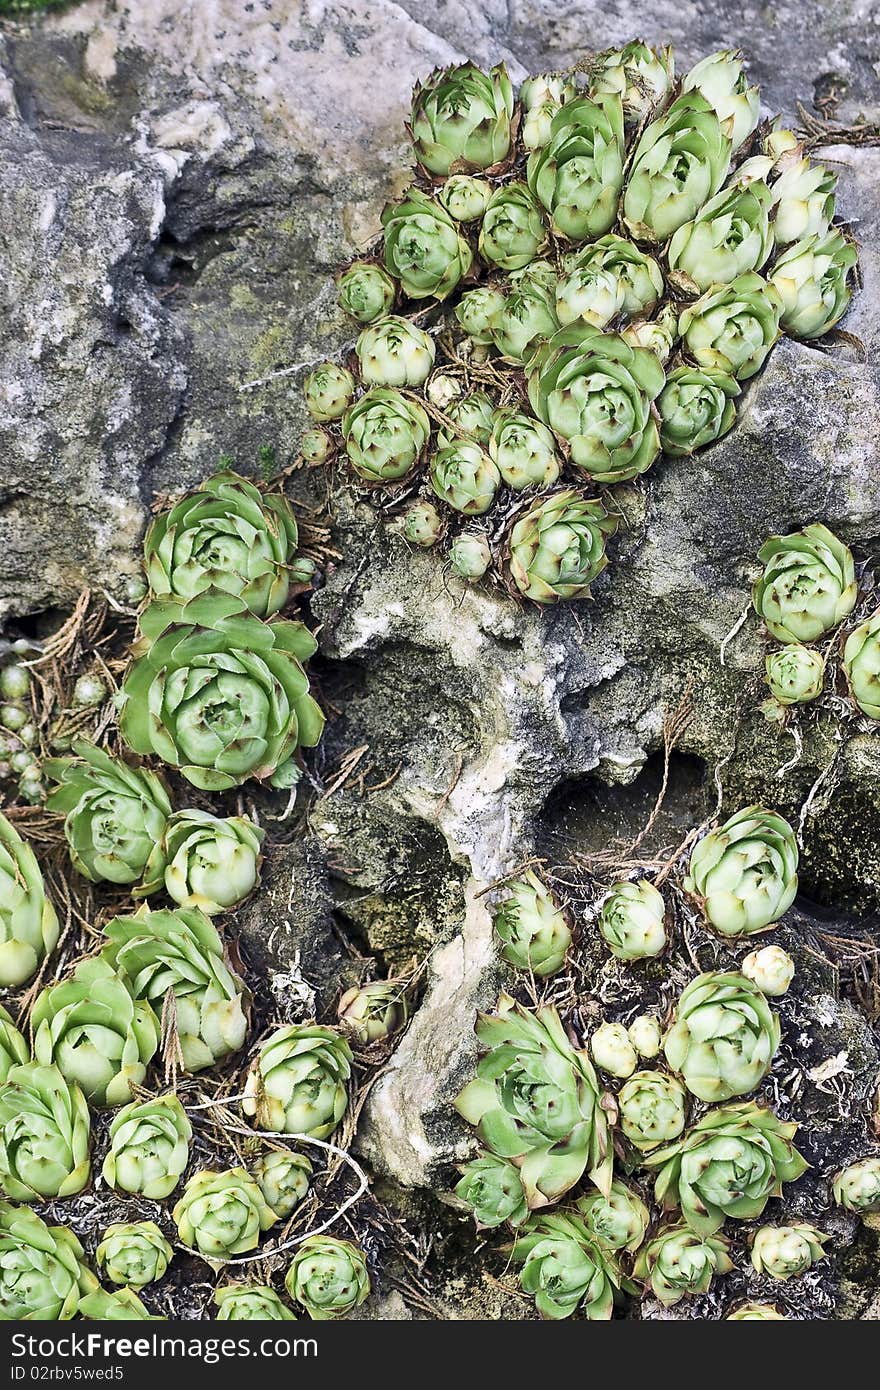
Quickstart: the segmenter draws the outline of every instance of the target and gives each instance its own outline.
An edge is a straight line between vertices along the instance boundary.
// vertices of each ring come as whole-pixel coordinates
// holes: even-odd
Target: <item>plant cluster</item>
[[[760,370],[781,333],[812,340],[831,330],[848,306],[857,252],[845,232],[834,225],[836,176],[808,159],[793,133],[759,124],[759,96],[735,50],[715,52],[677,79],[672,51],[634,41],[562,72],[531,77],[516,95],[503,63],[487,73],[469,63],[436,71],[415,89],[408,131],[417,172],[409,188],[383,213],[381,246],[346,268],[337,282],[340,306],[361,328],[349,364],[320,363],[304,379],[305,402],[317,426],[303,438],[303,456],[313,463],[342,457],[354,481],[385,510],[390,500],[408,501],[400,525],[411,544],[429,548],[447,536],[451,566],[468,583],[494,572],[516,594],[542,605],[583,596],[607,562],[606,544],[619,519],[611,487],[643,475],[661,455],[680,458],[717,441],[732,428],[744,384]]]

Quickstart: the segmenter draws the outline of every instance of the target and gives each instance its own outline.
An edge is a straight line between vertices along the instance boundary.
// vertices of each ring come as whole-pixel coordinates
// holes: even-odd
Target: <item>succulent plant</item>
[[[416,465],[430,437],[430,422],[422,406],[393,389],[373,386],[343,416],[342,427],[347,456],[357,476],[369,484],[380,485],[396,482],[406,477]]]
[[[182,908],[196,908],[210,916],[229,910],[247,897],[259,881],[260,849],[265,832],[246,817],[219,817],[193,808],[172,814],[168,821],[162,846],[166,860],[164,883],[169,896]]]
[[[164,1199],[174,1190],[187,1167],[192,1128],[178,1097],[170,1093],[150,1100],[131,1102],[114,1115],[109,1132],[109,1144],[102,1168],[103,1180],[113,1188],[157,1201]]]
[[[298,545],[298,527],[290,505],[282,493],[265,492],[234,472],[222,471],[206,479],[199,488],[153,519],[144,542],[145,565],[153,597],[185,602],[213,589],[238,597],[257,618],[271,616],[286,604],[290,583],[289,569]],[[353,378],[344,373],[353,391]]]
[[[338,420],[348,407],[356,391],[356,380],[345,367],[326,360],[307,374],[303,383],[303,393],[306,406],[312,418],[321,423]]]
[[[797,643],[792,643],[769,653],[765,661],[766,678],[771,694],[779,705],[786,706],[810,702],[820,696],[824,687],[825,659],[820,652]]]
[[[215,1320],[296,1320],[294,1315],[287,1307],[273,1289],[263,1285],[234,1283],[218,1287],[214,1294],[214,1302],[218,1310]]]
[[[558,480],[560,468],[554,437],[549,429],[539,421],[513,408],[507,408],[496,411],[488,449],[504,483],[517,492],[529,487],[548,488]]]
[[[796,150],[791,152],[783,159],[779,174],[773,187],[775,205],[774,234],[777,245],[784,247],[813,236],[824,236],[829,228],[834,214],[837,177],[823,165],[811,163],[809,159],[798,156]]]
[[[602,904],[598,920],[599,930],[614,955],[620,960],[628,961],[657,956],[664,950],[667,941],[665,927],[666,906],[662,894],[647,880],[643,879],[636,882],[622,881],[612,886]]]
[[[505,304],[505,296],[503,291],[495,285],[486,284],[464,292],[455,307],[455,317],[460,327],[476,344],[487,345],[493,342],[493,324],[496,316]]]
[[[471,1208],[478,1228],[493,1228],[507,1223],[514,1227],[521,1225],[529,1215],[529,1208],[517,1165],[508,1159],[481,1150],[477,1157],[460,1169],[462,1175],[454,1190],[456,1196]]]
[[[8,1011],[0,1004],[0,1086],[5,1082],[11,1069],[31,1061],[30,1049],[26,1039],[15,1025]]]
[[[246,1086],[247,1097],[242,1106],[246,1114],[255,1119],[257,1128],[278,1133],[301,1134],[325,1140],[335,1131],[348,1106],[347,1083],[351,1070],[352,1054],[349,1044],[342,1034],[332,1028],[315,1025],[290,1025],[276,1030],[263,1044],[250,1072]]]
[[[165,861],[161,841],[172,808],[165,782],[155,773],[145,769],[135,769],[85,741],[78,740],[72,745],[76,758],[52,759],[43,764],[46,777],[59,783],[46,799],[46,809],[66,815],[64,828],[73,867],[92,882],[106,881],[129,885],[143,880],[143,891],[153,891],[161,885]]]
[[[488,539],[484,533],[465,531],[454,537],[450,547],[450,560],[452,567],[459,577],[472,584],[479,582],[490,568],[492,561],[492,554]]]
[[[681,313],[679,327],[685,350],[700,368],[719,370],[740,381],[750,378],[761,368],[779,335],[782,301],[776,286],[750,271],[739,276],[729,284],[712,287]]]
[[[708,834],[696,844],[691,855],[689,873],[682,882],[685,890],[697,898],[709,922],[721,936],[734,938],[753,935],[780,919],[794,900],[798,887],[798,848],[793,830],[785,819],[773,811],[759,806],[750,806],[736,813],[724,825]]]
[[[635,1072],[637,1065],[637,1053],[625,1027],[621,1024],[612,1022],[603,1022],[592,1034],[590,1040],[590,1050],[594,1062],[600,1069],[613,1076],[624,1079],[629,1077]]]
[[[447,212],[458,222],[467,223],[482,218],[493,192],[492,185],[485,179],[473,175],[461,174],[453,174],[443,183],[438,192],[438,200]]]
[[[126,1321],[139,1320],[147,1320],[156,1321],[165,1319],[150,1314],[148,1310],[133,1289],[126,1287],[121,1287],[111,1292],[99,1287],[82,1297],[79,1304],[79,1316],[87,1320],[103,1321],[122,1320]]]
[[[862,1216],[872,1215],[880,1211],[880,1155],[869,1155],[846,1166],[833,1177],[832,1188],[834,1200],[846,1209]]]
[[[616,519],[609,515],[600,501],[588,498],[576,489],[565,489],[539,498],[514,520],[507,542],[507,554],[510,577],[521,594],[536,603],[548,604],[587,596],[592,582],[608,564],[605,552],[606,538],[616,530]]]
[[[571,1046],[555,1009],[547,1005],[531,1013],[502,993],[495,1014],[478,1014],[476,1033],[485,1053],[478,1065],[476,1078],[458,1095],[455,1104],[462,1117],[476,1127],[480,1139],[493,1154],[516,1162],[530,1210],[553,1203],[586,1174],[602,1192],[610,1190],[612,1163],[607,1117],[601,1105],[598,1083],[586,1053]]]
[[[430,464],[430,481],[435,495],[455,510],[467,516],[481,515],[492,507],[500,482],[500,475],[493,461],[480,445],[468,439],[459,438],[437,451]]]
[[[445,426],[438,430],[438,444],[445,446],[457,441],[461,435],[470,436],[483,447],[488,445],[494,422],[495,412],[494,401],[483,391],[472,391],[451,403],[447,410],[448,418],[454,423],[455,429],[450,429]]]
[[[328,1320],[344,1317],[365,1301],[370,1293],[370,1280],[364,1253],[353,1243],[324,1235],[314,1235],[303,1241],[293,1259],[285,1277],[285,1285],[290,1296],[303,1307],[312,1320]]]
[[[815,641],[840,623],[854,608],[858,590],[852,553],[826,526],[816,523],[784,537],[771,536],[759,550],[758,557],[764,565],[764,573],[753,587],[752,594],[755,610],[764,621],[771,635],[783,643],[801,643]]]
[[[520,1280],[523,1290],[534,1295],[537,1309],[544,1319],[558,1320],[569,1317],[579,1308],[587,1320],[608,1320],[612,1314],[615,1290],[621,1285],[621,1277],[611,1257],[593,1240],[583,1219],[576,1212],[560,1212],[533,1217],[517,1235],[511,1254],[513,1262],[522,1265]]]
[[[713,107],[700,92],[690,91],[682,94],[656,119],[645,128],[633,154],[622,204],[622,218],[627,231],[638,241],[663,243],[693,217],[722,186],[730,165],[731,144]]]
[[[436,349],[432,338],[408,319],[393,315],[387,315],[366,326],[357,339],[356,350],[362,380],[366,386],[403,387],[419,386],[425,382],[433,366]]]
[[[780,1042],[781,1031],[778,1017],[769,1006],[763,993],[747,976],[735,973],[710,972],[699,976],[686,987],[678,1000],[672,1025],[664,1042],[665,1057],[670,1069],[681,1075],[689,1091],[707,1103],[722,1101],[753,1091],[768,1072]]]
[[[683,1133],[686,1121],[687,1105],[685,1088],[676,1077],[661,1071],[638,1071],[627,1079],[617,1095],[620,1126],[627,1139],[641,1152],[649,1152],[676,1139]]]
[[[529,970],[540,979],[558,972],[564,964],[567,952],[571,944],[571,932],[564,913],[543,881],[530,869],[508,884],[505,893],[493,916],[494,929],[503,946],[501,955],[506,962],[521,970]]]
[[[94,1253],[98,1267],[113,1284],[125,1285],[138,1289],[163,1277],[174,1251],[154,1221],[137,1222],[112,1224],[105,1231]]]
[[[627,1031],[631,1042],[639,1056],[650,1059],[658,1055],[661,1049],[662,1041],[662,1030],[659,1020],[653,1015],[643,1014],[637,1016],[628,1027]]]
[[[845,644],[843,665],[852,698],[863,714],[875,720],[880,719],[880,609],[850,633]]]
[[[809,1166],[792,1143],[798,1125],[780,1121],[773,1112],[748,1102],[711,1109],[681,1140],[644,1156],[645,1166],[659,1169],[655,1185],[655,1198],[667,1210],[678,1208],[686,1224],[700,1236],[714,1235],[726,1218],[751,1221],[761,1215],[769,1198],[781,1195],[783,1182],[795,1181]]]
[[[623,286],[612,271],[594,260],[581,264],[576,260],[557,284],[555,307],[557,319],[562,326],[567,327],[573,324],[582,324],[600,330],[604,329],[623,311],[624,295]]]
[[[514,101],[513,90],[504,64],[499,64],[486,73],[470,63],[435,71],[425,82],[415,85],[409,130],[416,158],[429,174],[445,177],[457,173],[493,171],[506,160],[512,144]]]
[[[361,1044],[365,1046],[378,1041],[385,1041],[405,1026],[408,1016],[408,1006],[405,988],[399,980],[376,980],[348,990],[341,996],[337,1008],[337,1013],[341,1026]]]
[[[0,1201],[0,1318],[4,1321],[50,1321],[71,1320],[79,1312],[82,1298],[97,1288],[97,1281],[84,1265],[84,1252],[78,1239],[68,1227],[47,1225],[37,1214],[28,1208]]]
[[[386,268],[400,283],[404,293],[412,299],[447,299],[471,268],[472,254],[469,244],[461,235],[457,224],[440,202],[432,199],[415,187],[411,187],[400,203],[389,205],[382,214]]]
[[[710,55],[699,62],[682,79],[682,92],[699,91],[711,105],[719,118],[724,134],[730,141],[734,153],[754,131],[759,121],[760,97],[758,86],[750,86],[743,68],[741,52],[735,50],[723,50]]]
[[[258,1184],[266,1202],[280,1220],[288,1218],[307,1194],[312,1173],[312,1164],[306,1155],[288,1150],[270,1150],[261,1155],[253,1165],[252,1175]]]
[[[258,1245],[261,1234],[275,1224],[277,1217],[266,1202],[256,1181],[242,1167],[223,1171],[203,1170],[190,1177],[173,1211],[173,1217],[181,1244],[196,1249],[209,1259],[221,1260],[249,1251]]]
[[[540,207],[526,183],[515,181],[496,188],[491,196],[481,223],[478,245],[480,255],[485,262],[508,271],[514,271],[525,267],[541,253],[547,243],[547,233]]]
[[[528,187],[549,214],[552,229],[558,235],[576,242],[596,238],[609,231],[615,220],[618,200],[623,186],[624,145],[622,104],[619,95],[608,93],[597,96],[595,100],[579,97],[563,105],[551,121],[549,142],[530,154],[527,164]]]
[[[780,946],[770,945],[750,953],[742,960],[742,973],[756,984],[764,995],[772,997],[785,995],[793,979],[795,969],[793,959]]]
[[[740,1305],[726,1315],[726,1320],[786,1320],[785,1316],[773,1305],[751,1302],[747,1302]]]
[[[715,1235],[700,1236],[686,1226],[674,1225],[663,1229],[639,1251],[634,1264],[634,1276],[645,1283],[660,1303],[667,1307],[674,1305],[687,1295],[704,1294],[708,1291],[715,1275],[729,1272],[734,1266],[729,1257],[729,1244],[723,1236]]]
[[[80,1086],[67,1081],[56,1066],[26,1062],[11,1068],[0,1090],[0,1189],[5,1197],[17,1202],[36,1202],[75,1195],[87,1185],[90,1173],[89,1153],[90,1123],[87,1103]]]
[[[655,319],[638,318],[621,329],[621,337],[631,346],[644,348],[654,353],[662,365],[668,361],[678,334],[678,314],[673,304],[669,303],[662,308]]]
[[[599,55],[599,62],[590,75],[590,95],[611,92],[620,96],[626,118],[635,121],[642,121],[667,98],[674,82],[674,56],[671,48],[655,49],[640,41],[631,41],[621,48],[609,50]]]
[[[443,534],[444,525],[437,509],[432,502],[424,500],[413,503],[403,515],[402,534],[408,542],[426,550],[436,544]]]
[[[751,1242],[751,1262],[756,1271],[779,1281],[785,1281],[804,1273],[824,1256],[824,1244],[829,1238],[807,1222],[781,1226],[763,1226],[755,1232]]]
[[[522,84],[518,95],[523,113],[521,136],[524,147],[529,151],[541,148],[550,141],[552,120],[563,105],[574,98],[576,91],[574,83],[559,74],[545,73],[527,78]]]
[[[832,230],[822,235],[813,235],[790,245],[776,260],[769,275],[769,281],[776,289],[782,301],[781,326],[790,336],[801,339],[817,338],[830,331],[846,311],[852,296],[850,273],[857,264],[857,249],[838,231]]]
[[[370,323],[389,312],[394,304],[396,293],[394,281],[382,267],[372,262],[356,261],[343,272],[337,283],[338,298],[342,310],[361,323]]]
[[[184,1068],[192,1073],[202,1070],[243,1046],[247,1027],[243,981],[226,966],[223,944],[209,918],[197,908],[150,910],[143,906],[133,915],[113,918],[104,929],[108,942],[101,955],[130,980],[136,998],[150,1002],[159,1013],[166,1009],[169,992],[173,995],[175,1031]]]
[[[29,844],[21,838],[10,821],[0,812],[0,986],[14,989],[26,983],[57,944],[60,928],[55,910],[46,896],[42,875],[35,856]]]
[[[665,374],[656,356],[644,348],[633,348],[618,335],[601,333],[586,326],[561,329],[537,349],[527,365],[528,398],[536,415],[568,444],[571,463],[595,483],[611,483],[631,479],[649,468],[659,452],[659,434],[651,404],[664,386]]]
[[[122,1104],[132,1100],[132,1087],[144,1084],[146,1068],[158,1049],[160,1038],[159,1022],[149,1003],[135,997],[133,986],[102,958],[89,958],[79,964],[71,978],[43,989],[35,1001],[31,1014],[35,1060],[43,1066],[56,1065],[70,1085],[78,1084],[91,1104],[98,1106]]]
[[[592,268],[612,274],[621,292],[620,307],[626,316],[633,318],[649,313],[663,295],[664,283],[660,267],[654,258],[625,238],[612,234],[608,234],[582,248],[568,258],[567,266],[569,278],[576,269],[584,270]],[[559,307],[561,288],[557,298],[560,322],[566,322]]]
[[[127,745],[142,755],[155,754],[202,790],[221,791],[239,784],[248,778],[268,779],[300,746],[314,746],[322,735],[323,715],[311,695],[303,663],[315,652],[316,641],[302,623],[290,621],[263,622],[249,615],[239,597],[209,593],[180,607],[156,602],[141,617],[143,637],[133,650],[135,658],[122,684],[120,731]]]
[[[601,1248],[610,1252],[635,1251],[643,1242],[650,1220],[649,1210],[638,1194],[620,1180],[615,1179],[608,1194],[594,1192],[577,1200],[577,1208],[592,1241]]]
[[[526,363],[540,344],[558,330],[559,326],[555,308],[555,276],[551,286],[543,278],[529,274],[533,266],[520,273],[518,278],[511,277],[511,287],[492,317],[490,326],[491,338],[499,352],[508,360],[515,363]]]
[[[660,416],[660,443],[664,452],[672,456],[686,456],[726,435],[735,423],[735,400],[741,389],[733,377],[722,371],[713,368],[703,369],[681,366],[670,373],[656,403]]]

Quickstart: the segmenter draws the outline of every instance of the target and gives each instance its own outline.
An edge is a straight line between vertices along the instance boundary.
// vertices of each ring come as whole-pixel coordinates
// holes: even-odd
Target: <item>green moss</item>
[[[283,366],[290,356],[292,348],[288,329],[282,325],[275,325],[257,337],[250,350],[250,360],[259,371],[270,370]]]
[[[78,107],[87,114],[96,115],[103,113],[113,105],[112,99],[104,87],[77,77],[72,74],[65,74],[61,79],[61,86],[63,90]]]
[[[260,307],[258,299],[249,286],[242,284],[232,286],[229,293],[230,303],[234,309],[242,311],[257,311]]]
[[[80,0],[0,0],[0,15],[22,15],[43,10],[59,10],[73,7]]]

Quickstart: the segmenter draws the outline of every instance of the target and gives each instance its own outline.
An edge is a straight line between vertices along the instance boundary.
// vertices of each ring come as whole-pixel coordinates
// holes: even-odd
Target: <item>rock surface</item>
[[[722,766],[725,808],[764,798],[802,824],[805,893],[831,935],[869,931],[880,906],[880,739],[832,692],[785,731],[761,717],[763,638],[747,607],[756,550],[767,535],[822,518],[867,560],[880,542],[880,381],[875,354],[880,338],[880,149],[837,144],[823,153],[840,171],[839,209],[858,230],[864,286],[844,326],[856,339],[812,347],[784,341],[746,393],[734,433],[692,460],[666,461],[621,495],[626,521],[592,600],[534,615],[489,589],[471,590],[377,525],[340,480],[332,498],[339,563],[312,604],[321,629],[324,692],[342,712],[331,724],[316,770],[325,787],[345,752],[367,744],[376,791],[321,794],[310,811],[310,851],[275,852],[261,900],[241,915],[255,965],[281,980],[281,1016],[295,1018],[315,989],[320,1011],[348,977],[332,922],[391,967],[426,957],[423,1001],[362,1112],[357,1144],[373,1168],[406,1186],[443,1185],[472,1143],[450,1106],[471,1065],[473,1013],[491,1002],[500,983],[484,889],[536,849],[559,863],[620,833],[633,839],[653,803],[664,716],[691,683],[699,698],[673,761],[670,801],[654,847],[671,846],[715,805],[714,770]],[[352,333],[335,308],[332,269],[373,237],[384,200],[407,179],[402,125],[413,81],[441,62],[507,59],[513,75],[571,63],[583,50],[623,41],[641,26],[635,7],[577,3],[350,3],[91,0],[33,26],[4,24],[0,64],[0,216],[13,233],[0,248],[3,313],[0,371],[0,613],[17,619],[71,606],[84,584],[123,597],[153,496],[195,483],[226,453],[251,472],[262,445],[288,464],[304,421],[297,386],[306,366],[349,345]],[[866,3],[681,6],[658,0],[645,38],[675,42],[682,65],[719,46],[743,45],[769,114],[832,99],[841,122],[880,116],[880,11]],[[828,978],[801,1021],[816,1058],[847,1053],[845,1104],[813,1108],[829,1149],[815,1158],[822,1173],[863,1139],[877,1052],[868,1028]],[[449,1305],[474,1316],[460,1288]],[[313,501],[314,479],[293,481]]]

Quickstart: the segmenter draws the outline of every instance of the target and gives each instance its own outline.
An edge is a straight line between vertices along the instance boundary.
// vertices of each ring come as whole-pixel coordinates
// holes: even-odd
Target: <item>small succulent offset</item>
[[[639,1251],[634,1266],[634,1276],[645,1282],[659,1302],[667,1307],[674,1305],[687,1295],[703,1294],[708,1291],[715,1275],[729,1272],[734,1266],[729,1257],[729,1244],[722,1235],[698,1235],[686,1226],[670,1226],[662,1230]]]
[[[627,1030],[631,1043],[640,1057],[650,1059],[658,1055],[661,1049],[663,1033],[659,1020],[653,1015],[644,1014],[636,1017],[629,1026]]]
[[[287,601],[290,585],[290,568],[298,545],[298,528],[291,506],[281,493],[262,492],[256,485],[232,472],[224,471],[207,478],[197,490],[158,515],[151,523],[144,542],[146,572],[154,598],[173,599],[183,603],[213,589],[241,598],[249,612],[262,619],[279,611]]]
[[[804,1273],[824,1256],[824,1243],[830,1238],[807,1223],[797,1223],[783,1226],[763,1226],[755,1233],[751,1243],[751,1262],[756,1271],[780,1281],[785,1281]]]
[[[433,338],[406,318],[388,314],[366,327],[357,338],[356,349],[362,380],[366,386],[413,387],[424,383],[432,369],[436,350]]]
[[[329,1320],[344,1317],[367,1299],[371,1286],[365,1257],[362,1251],[351,1242],[324,1235],[314,1235],[303,1241],[293,1259],[285,1278],[285,1284],[290,1297],[303,1307],[312,1320]]]
[[[774,536],[767,540],[757,554],[765,569],[752,591],[754,607],[773,637],[783,643],[806,643],[816,641],[842,621],[854,608],[858,589],[851,550],[822,524],[817,523],[784,537]]]
[[[492,564],[492,553],[488,539],[483,533],[473,532],[463,532],[454,538],[450,546],[450,562],[453,569],[460,578],[471,584],[477,584],[485,575]]]
[[[835,1175],[832,1184],[833,1199],[846,1209],[864,1217],[871,1217],[880,1212],[880,1155],[872,1155],[851,1163]]]
[[[722,1101],[753,1091],[769,1070],[780,1041],[781,1031],[778,1017],[768,1005],[764,994],[752,980],[741,974],[716,972],[700,975],[685,988],[677,1004],[674,1019],[664,1043],[666,1061],[670,1068],[681,1075],[691,1093],[708,1103]]]
[[[287,1219],[307,1194],[312,1173],[312,1164],[306,1155],[286,1150],[271,1150],[260,1156],[253,1165],[252,1172],[268,1205],[280,1220]]]
[[[294,1315],[272,1288],[262,1285],[233,1283],[216,1288],[214,1295],[214,1302],[218,1310],[215,1320],[296,1320]]]
[[[529,970],[540,979],[556,973],[564,966],[566,954],[571,944],[571,931],[564,913],[549,890],[535,872],[528,869],[522,876],[509,883],[504,896],[493,916],[494,929],[503,946],[501,955],[506,962],[521,970]]]
[[[664,1071],[639,1071],[629,1078],[621,1088],[617,1097],[621,1131],[633,1146],[642,1152],[647,1153],[678,1138],[684,1132],[687,1115],[687,1100],[684,1086],[677,1078]]]
[[[31,1060],[30,1049],[26,1039],[16,1026],[7,1010],[0,1004],[0,1086],[5,1082],[11,1069]]]
[[[871,719],[880,720],[880,609],[848,635],[844,649],[843,666],[852,697],[861,712]]]
[[[303,392],[306,405],[311,417],[320,423],[330,422],[340,418],[348,407],[356,389],[355,379],[347,369],[328,361],[318,365],[304,378]]]
[[[181,606],[155,601],[140,618],[143,637],[132,650],[135,658],[122,684],[120,731],[129,748],[143,756],[153,754],[180,771],[189,782],[203,790],[221,792],[250,778],[268,779],[302,746],[316,745],[325,721],[310,693],[304,664],[316,649],[316,641],[301,622],[277,620],[265,623],[249,614],[241,597],[210,592]]]
[[[419,403],[403,395],[399,390],[376,385],[358,399],[343,416],[341,427],[348,459],[360,482],[375,486],[382,486],[403,480],[417,464],[430,437],[430,422],[427,414]]]
[[[456,1109],[475,1129],[488,1151],[517,1164],[529,1209],[539,1208],[556,1201],[586,1174],[601,1192],[610,1190],[612,1166],[608,1120],[602,1105],[598,1083],[586,1053],[572,1047],[555,1009],[546,1005],[532,1013],[502,994],[495,1014],[479,1014],[475,1032],[486,1053],[477,1066],[477,1075],[456,1098]]]
[[[90,1173],[89,1155],[90,1123],[87,1104],[80,1086],[67,1082],[56,1066],[27,1062],[11,1069],[0,1091],[0,1189],[5,1197],[18,1202],[36,1202],[75,1195],[87,1185]]]
[[[679,1209],[686,1224],[699,1235],[712,1236],[726,1219],[751,1220],[761,1215],[769,1198],[782,1194],[782,1184],[799,1178],[809,1167],[792,1142],[798,1125],[780,1121],[772,1112],[749,1102],[710,1110],[680,1141],[644,1156],[645,1166],[659,1169],[654,1194],[664,1210]]]
[[[602,904],[598,920],[599,930],[614,955],[619,959],[626,962],[658,956],[665,948],[667,940],[664,922],[667,909],[662,894],[647,880],[643,879],[636,882],[623,881],[613,885]]]
[[[592,1034],[590,1040],[590,1050],[595,1065],[610,1075],[624,1079],[629,1077],[635,1072],[638,1062],[637,1053],[626,1028],[622,1024],[613,1022],[604,1022]]]
[[[114,1284],[129,1286],[138,1289],[163,1277],[174,1251],[154,1221],[137,1222],[112,1224],[105,1231],[95,1253],[96,1262],[102,1273]]]
[[[776,702],[783,707],[810,702],[818,698],[823,690],[825,674],[825,658],[820,651],[795,643],[771,651],[766,657],[765,668],[768,687]]]
[[[69,979],[45,988],[35,1001],[31,1016],[35,1060],[46,1067],[54,1063],[71,1085],[78,1084],[91,1104],[98,1106],[120,1105],[132,1100],[132,1087],[143,1085],[147,1066],[160,1046],[160,1023],[148,1001],[137,999],[132,983],[101,958],[83,960]]]
[[[208,1259],[222,1260],[249,1251],[258,1245],[261,1234],[275,1224],[277,1217],[266,1202],[256,1181],[241,1167],[220,1172],[205,1169],[189,1179],[182,1195],[172,1211],[181,1244],[196,1249]]]
[[[591,1238],[602,1248],[611,1252],[637,1250],[643,1241],[650,1221],[650,1211],[635,1191],[619,1180],[615,1179],[607,1196],[599,1191],[578,1199],[577,1209]]]
[[[192,1128],[181,1103],[175,1095],[169,1094],[150,1100],[132,1102],[114,1114],[109,1133],[109,1145],[102,1169],[103,1179],[113,1188],[157,1201],[166,1198],[177,1185],[187,1166]]]
[[[9,820],[0,812],[0,986],[14,989],[26,983],[34,974],[57,943],[60,929],[56,913],[46,894],[41,871],[31,847],[19,835]]]
[[[695,896],[712,926],[721,936],[733,938],[752,935],[779,920],[792,904],[798,889],[798,848],[793,830],[786,820],[775,812],[759,806],[750,806],[737,813],[722,826],[699,841],[692,852],[688,876],[684,880],[685,890]]]
[[[152,892],[161,885],[165,861],[161,842],[172,806],[164,780],[149,769],[135,769],[85,741],[78,740],[73,745],[74,758],[48,760],[44,765],[45,776],[59,784],[46,799],[47,810],[66,815],[64,828],[73,867],[92,882],[106,881],[122,885],[142,884],[141,892]]]
[[[533,1217],[517,1236],[511,1252],[513,1263],[522,1265],[520,1281],[524,1290],[534,1295],[537,1309],[543,1318],[560,1320],[570,1316],[579,1308],[588,1320],[608,1320],[612,1315],[615,1293],[624,1281],[612,1255],[593,1239],[585,1222],[576,1211],[545,1214]]]
[[[494,1228],[507,1223],[514,1227],[520,1226],[529,1216],[529,1208],[517,1165],[509,1159],[481,1151],[479,1155],[461,1168],[461,1177],[454,1189],[455,1195],[471,1208],[478,1228]]]
[[[0,1317],[4,1321],[49,1321],[72,1320],[81,1310],[81,1300],[97,1288],[97,1280],[85,1266],[83,1248],[71,1229],[65,1227],[48,1225],[31,1209],[0,1201]]]
[[[721,438],[732,428],[735,418],[735,399],[741,391],[734,377],[718,369],[682,366],[675,369],[669,374],[657,401],[657,408],[661,417],[660,442],[664,452],[674,457],[690,455],[700,448]]]
[[[377,980],[352,988],[342,994],[337,1007],[337,1013],[341,1026],[363,1046],[386,1041],[405,1026],[408,1018],[408,1005],[405,987],[400,980]]]
[[[131,916],[113,918],[104,929],[108,942],[101,955],[129,980],[136,999],[150,1002],[162,1014],[169,992],[173,995],[175,1031],[184,1068],[192,1073],[203,1070],[243,1046],[247,1028],[243,982],[226,965],[222,942],[208,917],[196,908],[150,911],[144,906]]]
[[[750,953],[742,961],[742,973],[756,984],[763,994],[773,997],[785,995],[794,977],[795,967],[792,958],[780,947],[771,945]]]
[[[263,1044],[249,1074],[242,1108],[255,1122],[257,1128],[276,1133],[299,1134],[327,1140],[341,1122],[348,1105],[347,1083],[351,1074],[352,1052],[345,1037],[334,1029],[317,1025],[291,1025],[277,1030]]]
[[[171,814],[166,826],[162,846],[165,860],[164,885],[170,897],[182,908],[195,908],[209,916],[227,911],[245,899],[258,883],[261,858],[260,849],[265,832],[246,817],[218,817],[200,810],[190,809]]]
[[[786,1320],[785,1315],[772,1305],[752,1302],[742,1304],[726,1315],[726,1320]]]
[[[442,205],[416,188],[411,188],[402,201],[387,207],[382,215],[385,245],[385,261],[388,272],[397,278],[405,294],[416,300],[427,298],[444,300],[451,294],[470,269],[473,255],[469,244],[461,235],[456,221]]]
[[[396,296],[396,288],[393,278],[380,266],[372,262],[356,261],[346,269],[338,279],[337,286],[338,299],[342,310],[361,323],[368,323],[389,312],[393,306]]]

